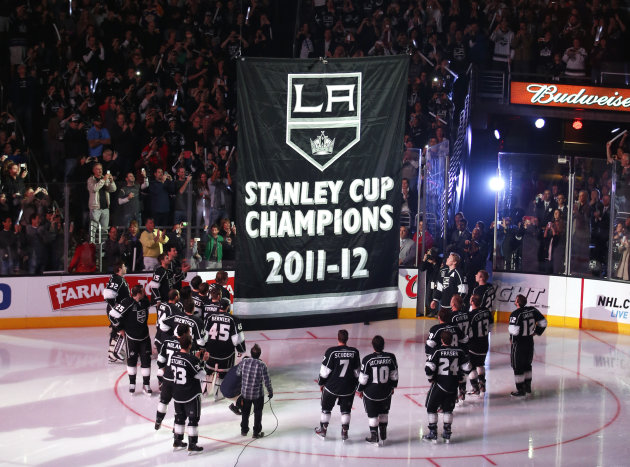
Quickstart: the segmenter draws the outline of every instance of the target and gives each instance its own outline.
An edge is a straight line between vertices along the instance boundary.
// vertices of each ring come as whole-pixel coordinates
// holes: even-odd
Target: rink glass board
[[[397,305],[397,262],[399,243],[400,161],[403,144],[408,56],[329,60],[240,59],[238,63],[238,139],[237,228],[236,309],[241,316],[255,318],[321,314],[395,309]]]

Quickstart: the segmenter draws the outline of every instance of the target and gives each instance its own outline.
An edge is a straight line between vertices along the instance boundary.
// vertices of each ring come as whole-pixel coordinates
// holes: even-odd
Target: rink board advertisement
[[[0,329],[7,328],[84,326],[107,324],[106,307],[102,294],[110,275],[92,275],[90,276],[50,276],[28,277],[0,277]],[[138,284],[145,286],[145,292],[150,296],[148,285],[152,278],[150,274],[129,274],[124,277],[130,288]],[[187,275],[184,285],[196,275],[213,284],[216,272],[194,272]],[[234,285],[234,272],[228,272],[228,283],[226,287],[233,295]],[[152,309],[150,323],[156,320]]]
[[[405,120],[405,96],[408,56],[329,60],[242,59],[238,63],[239,166],[237,195],[238,257],[236,276],[236,302],[240,313],[245,319],[289,317],[383,310],[395,312],[397,305],[398,206],[400,195],[399,171]]]

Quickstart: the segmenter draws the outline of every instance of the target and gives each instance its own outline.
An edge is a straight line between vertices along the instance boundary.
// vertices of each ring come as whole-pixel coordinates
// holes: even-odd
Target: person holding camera
[[[140,191],[148,189],[149,183],[144,167],[141,172],[144,176],[144,180],[141,185],[137,184],[134,173],[128,172],[125,178],[125,185],[120,188],[117,195],[118,205],[117,213],[118,225],[127,226],[133,219],[141,224],[141,214]]]
[[[103,169],[101,163],[96,163],[92,168],[93,175],[87,179],[87,186],[89,194],[89,201],[90,219],[101,226],[100,238],[106,232],[109,226],[110,193],[116,192],[116,185],[110,173],[103,175]]]
[[[170,195],[175,192],[175,187],[171,175],[165,172],[161,168],[157,168],[154,173],[155,180],[149,185],[149,199],[152,214],[156,224],[160,226],[164,226],[169,224],[170,210]]]
[[[177,177],[174,183],[175,192],[174,209],[174,217],[173,222],[177,224],[181,223],[187,219],[188,205],[188,201],[187,190],[192,179],[192,175],[188,174],[183,166],[180,166],[177,170]]]
[[[510,335],[511,351],[511,365],[513,369],[516,387],[516,390],[510,394],[514,397],[522,397],[531,392],[532,372],[532,364],[534,353],[534,336],[543,334],[547,325],[547,321],[537,308],[531,306],[527,306],[527,298],[520,293],[516,298],[514,303],[517,308],[510,315],[508,331]]]

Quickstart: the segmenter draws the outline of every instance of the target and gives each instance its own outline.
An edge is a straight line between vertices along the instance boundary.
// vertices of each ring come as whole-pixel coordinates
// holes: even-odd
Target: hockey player
[[[155,271],[153,277],[149,285],[151,292],[152,304],[160,305],[158,304],[166,300],[169,290],[173,289],[176,284],[181,282],[185,277],[185,273],[180,270],[178,272],[174,272],[170,267],[171,258],[167,253],[163,253],[158,256],[159,265]]]
[[[173,393],[174,377],[173,372],[170,366],[172,356],[179,352],[181,348],[179,338],[173,336],[165,339],[159,353],[157,358],[158,374],[158,379],[160,383],[160,400],[156,413],[155,430],[159,430],[166,413],[168,405],[172,399]],[[176,330],[176,334],[180,336],[186,335],[190,335],[190,328],[184,324],[180,324]]]
[[[510,394],[515,397],[522,397],[531,392],[532,370],[532,364],[534,352],[534,335],[542,335],[546,328],[547,324],[546,318],[542,315],[538,309],[530,306],[526,306],[527,302],[525,295],[519,294],[516,298],[514,303],[517,309],[512,312],[510,316],[508,330],[510,335],[511,347],[511,363],[514,373],[516,387],[516,391]]]
[[[110,363],[120,363],[124,362],[123,354],[124,338],[116,330],[111,321],[110,312],[114,307],[118,303],[124,299],[130,297],[129,287],[124,277],[127,271],[124,262],[119,261],[114,264],[113,273],[103,291],[103,296],[107,304],[106,311],[107,315],[110,320],[110,338],[108,354],[108,359]]]
[[[343,329],[338,331],[338,345],[327,349],[322,361],[318,381],[322,393],[321,398],[321,407],[320,426],[315,429],[315,434],[325,440],[332,410],[337,400],[340,408],[342,429],[341,434],[342,441],[348,440],[348,433],[351,416],[351,410],[358,381],[361,363],[359,352],[356,348],[347,346],[348,336],[348,331]]]
[[[374,352],[363,358],[357,391],[362,398],[369,422],[370,436],[366,438],[367,443],[378,445],[380,436],[380,440],[383,444],[387,438],[388,415],[391,404],[391,399],[398,382],[398,369],[395,355],[384,351],[385,342],[382,336],[377,335],[371,340]]]
[[[203,320],[203,301],[205,297],[200,293],[199,288],[203,281],[201,277],[197,275],[192,278],[190,282],[190,286],[192,290],[192,298],[195,304],[194,315]]]
[[[490,327],[493,323],[493,315],[488,309],[481,306],[483,299],[480,295],[472,294],[470,301],[470,338],[468,344],[468,349],[472,370],[469,375],[469,377],[472,387],[471,395],[479,395],[486,391],[485,362],[486,356],[489,349],[489,339]]]
[[[427,361],[425,366],[425,370],[431,386],[426,399],[429,432],[423,436],[423,440],[437,442],[437,434],[438,410],[441,409],[443,413],[443,428],[442,437],[445,443],[450,442],[452,432],[453,410],[456,404],[458,383],[465,379],[465,374],[469,372],[471,367],[465,352],[461,349],[453,345],[453,334],[447,331],[440,332],[441,347],[435,351]]]
[[[442,308],[438,313],[438,317],[439,323],[431,327],[429,333],[425,346],[425,353],[428,360],[435,351],[440,347],[441,343],[440,334],[444,331],[449,331],[452,335],[452,345],[455,347],[462,347],[465,351],[468,340],[468,336],[463,334],[463,333],[458,326],[450,323],[450,309]]]
[[[228,274],[225,270],[220,270],[216,272],[215,281],[215,285],[220,287],[221,293],[221,298],[228,298],[231,302],[231,295],[229,291],[226,286],[228,282]]]
[[[456,253],[451,253],[448,257],[445,264],[448,270],[441,269],[440,274],[440,280],[438,281],[431,305],[431,309],[446,308],[450,311],[450,302],[453,295],[458,294],[464,297],[468,292],[468,288],[465,276],[460,269],[461,257]]]
[[[465,336],[464,343],[467,344],[470,338],[470,325],[469,314],[464,309],[464,303],[462,297],[456,293],[451,299],[450,305],[451,307],[451,323],[458,326],[464,336]],[[464,380],[459,386],[459,391],[458,402],[465,400],[466,390],[466,381]],[[467,352],[468,350],[468,346],[459,345]]]
[[[477,295],[481,297],[481,301],[480,308],[490,309],[492,305],[493,289],[492,284],[488,282],[489,275],[487,271],[482,269],[477,272],[475,279],[478,285],[473,289],[472,294]]]
[[[176,313],[162,319],[160,323],[160,330],[169,336],[175,333],[177,326],[182,325],[186,325],[190,328],[190,332],[193,342],[193,350],[204,347],[207,339],[207,335],[200,320],[193,315],[194,309],[194,303],[191,301],[187,301],[184,305],[184,314]],[[168,293],[170,299],[172,292],[177,292],[175,289]],[[175,335],[177,337],[181,336]]]
[[[131,290],[131,296],[124,299],[111,310],[109,314],[116,330],[125,337],[128,351],[127,362],[127,371],[129,378],[129,392],[133,394],[135,390],[138,357],[140,359],[141,372],[143,380],[143,392],[148,395],[152,394],[150,383],[151,349],[149,330],[147,322],[150,304],[144,293],[143,285],[135,285]]]
[[[169,333],[162,331],[160,324],[169,317],[175,314],[181,314],[180,308],[178,305],[180,296],[178,291],[173,289],[168,292],[166,297],[169,301],[161,301],[157,307],[157,311],[156,334],[154,340],[154,345],[158,353],[164,339],[169,336]],[[171,331],[170,335],[172,335]]]
[[[213,311],[204,306],[204,314],[205,318],[204,329],[207,335],[207,341],[205,347],[210,356],[206,364],[206,372],[214,378],[214,389],[208,392],[214,392],[215,401],[221,398],[219,391],[223,379],[227,371],[234,366],[236,351],[240,355],[246,351],[245,339],[240,319],[230,314],[231,304],[228,298],[221,298],[219,302],[219,310]],[[216,288],[213,291],[213,299],[220,293],[220,289]]]
[[[200,290],[204,291],[208,291],[209,296],[205,296],[202,306],[202,313],[205,324],[208,315],[213,313],[220,312],[221,308],[221,291],[220,287],[215,284],[210,285],[206,283],[205,286],[201,283]]]
[[[201,452],[204,448],[197,445],[198,437],[198,427],[201,410],[201,383],[206,377],[202,362],[208,358],[201,349],[196,355],[191,354],[192,340],[191,335],[185,334],[179,338],[181,350],[171,357],[170,367],[173,374],[173,399],[175,403],[174,441],[173,446],[176,450],[188,446],[189,453]],[[188,419],[188,445],[183,441],[186,419]]]

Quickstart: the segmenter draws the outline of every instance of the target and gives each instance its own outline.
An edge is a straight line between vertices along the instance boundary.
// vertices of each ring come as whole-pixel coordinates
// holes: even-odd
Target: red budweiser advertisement
[[[564,107],[594,110],[623,111],[630,112],[630,89],[626,89],[560,84],[517,82],[512,81],[511,86],[510,104],[532,105],[550,107]]]

